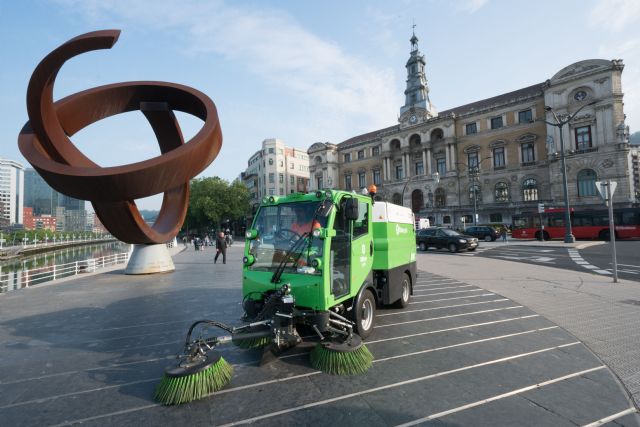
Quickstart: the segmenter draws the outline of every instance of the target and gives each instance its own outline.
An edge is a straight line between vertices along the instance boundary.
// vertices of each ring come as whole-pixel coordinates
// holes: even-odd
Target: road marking
[[[415,425],[437,418],[443,417],[449,415],[492,402],[523,393],[529,391],[538,389],[545,386],[576,377],[598,370],[604,369],[607,367],[603,365],[597,367],[570,374],[550,380],[535,384],[485,399],[437,413],[405,423],[397,425],[396,427],[406,427]]]
[[[619,263],[616,265],[627,267],[632,267],[640,269],[640,266],[639,265],[635,265],[623,264]],[[610,262],[609,264],[611,264]]]
[[[457,286],[438,288],[422,286],[415,286],[414,289],[416,288],[420,288],[421,289],[425,288],[428,290],[439,290],[456,289],[472,287],[475,287],[475,285],[466,285],[462,286]],[[425,292],[423,291],[418,291],[421,292]]]
[[[477,340],[466,342],[415,352],[398,355],[380,359],[376,359],[371,363],[377,363],[404,357],[408,357],[424,353],[432,352],[490,341],[554,329],[558,329],[558,326],[541,328]],[[304,374],[264,381],[230,388],[218,391],[205,396],[203,398],[222,394],[226,394],[247,389],[308,377],[321,374],[321,371],[313,371]],[[131,412],[162,406],[160,403],[135,408],[99,415],[79,420],[68,421],[54,426],[61,426],[89,421],[116,415],[120,415]],[[80,392],[32,400],[9,405],[0,408],[0,409],[37,402],[38,403],[56,399],[60,397],[64,397],[69,395],[86,393],[92,391],[97,391],[105,388],[90,390]],[[129,383],[115,385],[110,387],[118,387],[138,383],[141,382]],[[157,377],[152,380],[157,382]]]
[[[622,411],[607,417],[582,426],[583,427],[597,427],[627,415],[632,414],[637,412],[637,408],[633,407],[623,411]]]
[[[492,293],[484,293],[486,294],[475,295],[456,297],[449,298],[445,298],[433,300],[422,301],[414,302],[410,302],[409,305],[416,304],[422,304],[434,302],[446,301],[459,299],[472,298],[476,298],[486,296],[492,296],[496,294]]]
[[[487,290],[481,289],[477,289],[473,290],[457,291],[447,292],[433,293],[429,294],[414,296],[417,298],[422,298],[434,295],[438,295],[453,294],[459,293],[478,292],[484,292]]]
[[[404,310],[393,313],[383,314],[377,315],[376,318],[411,313],[443,309],[459,307],[473,305],[483,304],[495,302],[500,302],[509,301],[507,298],[485,301],[454,305],[437,307],[428,308],[424,309],[408,310]]]
[[[571,343],[506,357],[450,370],[424,376],[382,386],[376,387],[361,391],[347,394],[290,408],[234,422],[222,425],[221,427],[229,427],[241,424],[245,424],[290,413],[331,403],[359,396],[411,384],[468,370],[500,363],[532,355],[555,350],[574,345],[580,344],[580,341]]]
[[[537,314],[532,315],[522,316],[494,321],[486,322],[454,327],[443,329],[424,332],[417,333],[401,336],[397,336],[389,338],[382,339],[370,341],[366,341],[367,345],[383,342],[402,339],[410,338],[418,336],[427,335],[445,332],[455,331],[461,329],[466,329],[481,326],[493,325],[499,323],[504,323],[516,320],[528,319],[541,316]]]
[[[594,273],[597,273],[603,275],[611,275],[612,273],[608,271],[597,266],[591,264],[583,259],[579,253],[577,249],[572,248],[567,250],[572,261],[583,268],[587,269]]]
[[[492,312],[522,308],[524,306],[519,305],[517,306],[507,307],[503,308],[483,310],[475,312],[464,313],[439,317],[422,319],[394,323],[382,325],[374,326],[374,329],[376,329],[394,326],[416,323],[445,319],[470,315],[481,314]]]

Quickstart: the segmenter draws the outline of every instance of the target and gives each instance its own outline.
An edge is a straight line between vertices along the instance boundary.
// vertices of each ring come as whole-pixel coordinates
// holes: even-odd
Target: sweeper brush
[[[166,405],[176,405],[200,399],[221,389],[229,383],[233,374],[233,367],[217,352],[213,350],[193,358],[188,358],[176,366],[166,369],[164,375],[155,392],[155,400]]]
[[[359,336],[354,334],[348,342],[339,343],[333,342],[321,342],[316,345],[310,354],[311,365],[316,369],[330,374],[339,375],[350,375],[361,374],[365,372],[372,366],[373,356],[364,344]]]

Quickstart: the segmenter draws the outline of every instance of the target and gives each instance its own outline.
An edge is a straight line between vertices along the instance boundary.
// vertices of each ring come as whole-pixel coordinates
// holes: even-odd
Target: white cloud
[[[459,3],[458,6],[459,9],[465,12],[472,14],[474,13],[484,6],[488,1],[489,0],[464,0]]]
[[[608,29],[612,31],[620,31],[629,25],[634,23],[640,20],[640,1],[636,0],[598,0],[593,8],[589,11],[589,24],[591,28]]]
[[[396,116],[397,106],[393,105],[397,92],[393,86],[393,73],[389,70],[374,69],[364,60],[351,56],[339,47],[304,29],[287,13],[275,10],[229,5],[219,2],[191,0],[181,1],[158,0],[152,3],[123,0],[59,0],[60,4],[82,11],[86,18],[94,20],[101,16],[112,19],[129,21],[152,29],[175,30],[186,36],[184,51],[192,55],[209,54],[220,55],[229,60],[245,65],[265,81],[296,96],[302,97],[315,108],[333,111],[334,120],[348,120],[344,115],[365,113],[363,126],[373,128],[389,125]],[[336,136],[332,135],[316,135],[319,138]]]

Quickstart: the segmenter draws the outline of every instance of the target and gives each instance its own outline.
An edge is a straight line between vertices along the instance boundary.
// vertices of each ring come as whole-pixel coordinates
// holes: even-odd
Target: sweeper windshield
[[[250,243],[249,254],[253,256],[255,260],[249,269],[255,271],[275,271],[280,265],[287,253],[291,252],[288,257],[292,262],[287,261],[286,271],[295,272],[301,269],[307,274],[314,274],[313,269],[309,268],[311,257],[322,257],[322,240],[313,236],[313,229],[326,226],[327,218],[318,214],[321,201],[312,202],[304,202],[284,203],[277,205],[261,207],[256,216],[253,227],[258,233],[257,237]],[[298,241],[304,239],[303,243]]]

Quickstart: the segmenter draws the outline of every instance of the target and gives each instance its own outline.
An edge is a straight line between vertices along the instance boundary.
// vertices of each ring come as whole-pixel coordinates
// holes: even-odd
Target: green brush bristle
[[[364,373],[372,366],[373,356],[363,344],[357,349],[353,351],[345,352],[334,351],[325,347],[319,343],[312,351],[310,355],[312,365],[315,369],[320,370],[326,373],[338,375],[351,375]]]
[[[250,349],[261,348],[271,343],[272,339],[271,337],[260,337],[262,338],[244,339],[233,340],[233,344],[242,349]]]
[[[192,375],[188,375],[181,377],[170,377],[165,374],[157,387],[154,396],[155,400],[165,405],[173,405],[185,403],[202,398],[221,389],[229,383],[233,373],[233,368],[225,359],[221,358],[216,363],[205,369]]]

